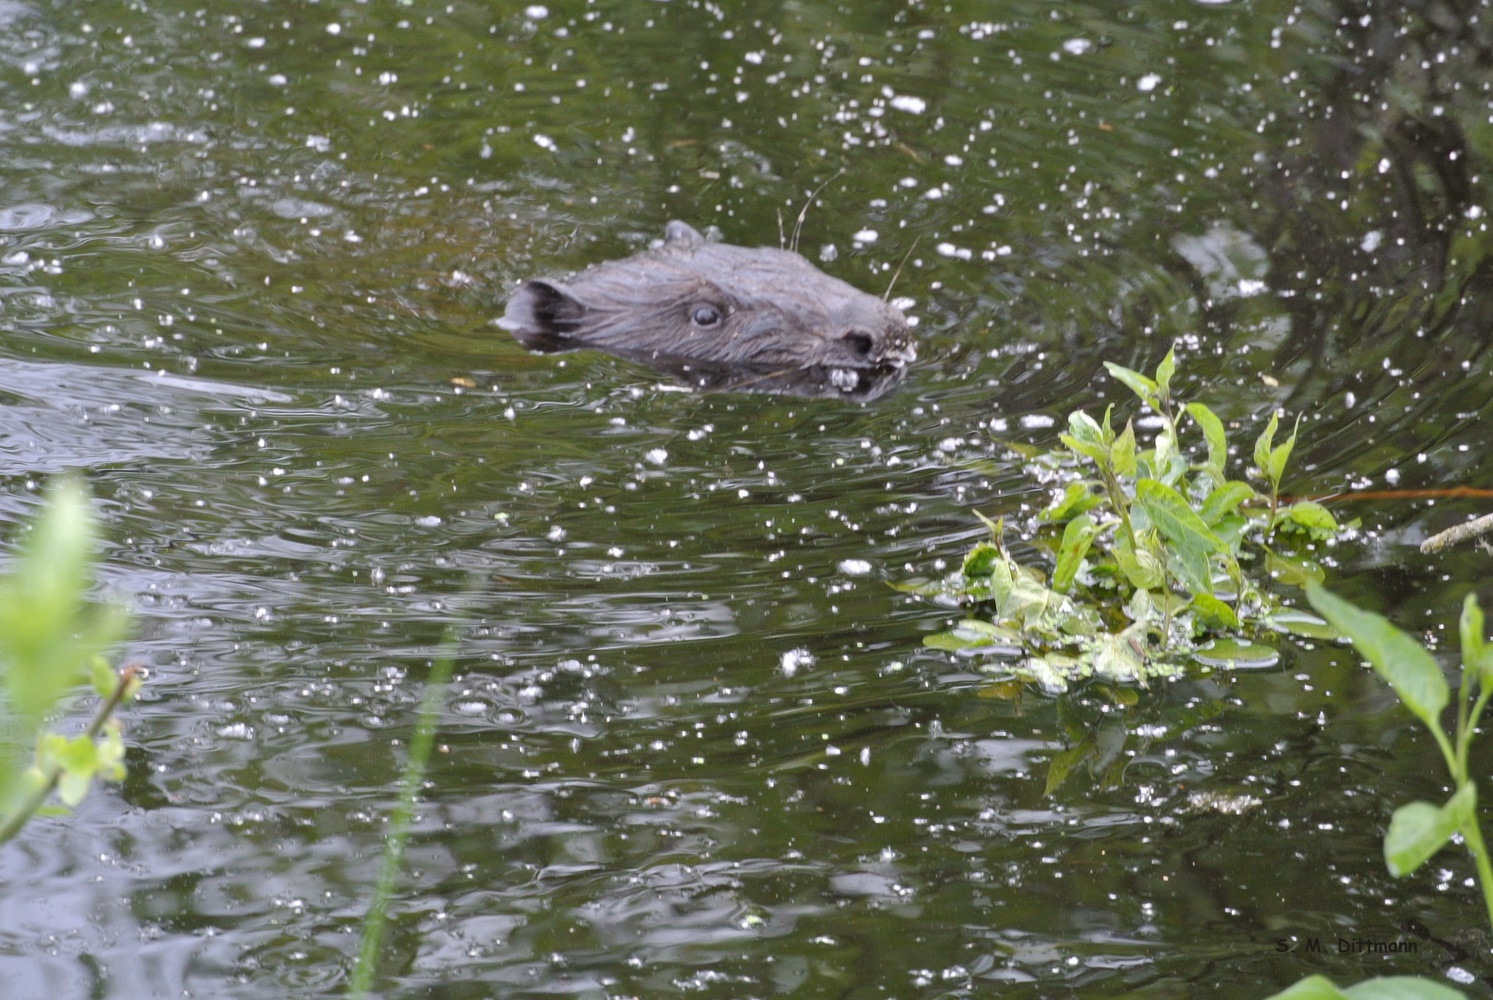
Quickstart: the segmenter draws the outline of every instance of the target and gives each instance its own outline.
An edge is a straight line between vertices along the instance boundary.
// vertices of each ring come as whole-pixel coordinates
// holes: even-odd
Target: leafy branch
[[[1175,356],[1170,350],[1151,377],[1116,364],[1106,364],[1111,375],[1131,390],[1159,427],[1149,448],[1139,443],[1133,417],[1117,432],[1112,405],[1098,421],[1082,410],[1070,414],[1060,447],[1036,459],[1059,473],[1063,489],[1038,516],[1035,543],[1051,560],[1050,577],[1013,559],[999,530],[972,550],[957,574],[940,582],[903,584],[900,588],[918,594],[951,594],[972,603],[993,602],[996,612],[989,623],[969,617],[952,630],[926,638],[927,645],[963,652],[980,651],[1021,658],[1013,670],[1058,691],[1075,678],[1094,675],[1130,682],[1175,673],[1190,658],[1221,662],[1237,656],[1274,656],[1260,636],[1278,629],[1325,635],[1324,623],[1303,614],[1288,614],[1265,582],[1244,572],[1243,561],[1298,582],[1316,577],[1315,567],[1268,547],[1279,531],[1310,541],[1332,538],[1340,528],[1328,510],[1309,500],[1282,506],[1279,488],[1298,435],[1276,444],[1279,417],[1274,413],[1252,449],[1263,494],[1245,478],[1231,478],[1226,425],[1210,408],[1198,401],[1180,402],[1174,394]],[[1053,543],[1048,532],[1060,526],[1062,535]],[[1189,426],[1202,440],[1183,436]]]
[[[87,597],[93,579],[94,517],[85,491],[77,478],[66,477],[51,492],[44,510],[32,526],[9,573],[0,582],[0,845],[13,838],[34,814],[62,811],[80,802],[94,779],[118,780],[124,776],[124,748],[115,711],[134,697],[142,682],[143,669],[132,665],[116,673],[102,654],[122,636],[126,618],[118,606],[92,604]],[[70,738],[47,728],[50,721],[87,681],[102,700],[85,732]],[[32,762],[23,763],[27,743],[35,745]],[[47,806],[54,793],[61,806]]]

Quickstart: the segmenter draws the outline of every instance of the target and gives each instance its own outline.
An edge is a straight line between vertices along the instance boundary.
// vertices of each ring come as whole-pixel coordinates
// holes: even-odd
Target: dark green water
[[[1007,443],[1051,443],[1071,407],[1126,398],[1101,361],[1151,368],[1176,339],[1186,387],[1252,436],[1273,405],[1304,415],[1292,492],[1493,485],[1487,443],[1493,279],[1487,223],[1493,14],[1480,3],[993,3],[391,2],[196,4],[0,0],[0,519],[23,518],[48,474],[85,468],[106,524],[106,584],[138,610],[134,656],[152,676],[128,719],[131,777],[0,851],[0,976],[7,998],[310,997],[342,990],[371,892],[421,682],[449,621],[467,623],[382,967],[383,997],[1262,997],[1315,970],[1347,983],[1375,974],[1420,973],[1487,996],[1490,957],[1470,865],[1451,850],[1402,882],[1385,874],[1378,845],[1395,805],[1441,795],[1439,756],[1374,677],[1341,649],[1291,647],[1273,669],[1186,677],[1119,708],[1105,691],[994,698],[978,666],[920,646],[956,613],[884,586],[955,562],[984,530],[973,512],[1018,519],[1046,500]],[[646,370],[599,355],[529,356],[490,324],[515,281],[636,251],[672,217],[721,228],[732,242],[773,245],[815,187],[838,172],[806,219],[804,250],[832,273],[879,293],[912,247],[894,291],[920,320],[920,358],[905,386],[870,405],[672,391]],[[1489,564],[1476,548],[1422,558],[1421,538],[1483,509],[1473,501],[1352,504],[1363,530],[1324,554],[1333,586],[1436,638]],[[1088,739],[1095,762],[1046,795],[1048,763]],[[1416,942],[1415,955],[1338,954],[1338,938]],[[1258,798],[1242,816],[1199,807],[1208,794]]]

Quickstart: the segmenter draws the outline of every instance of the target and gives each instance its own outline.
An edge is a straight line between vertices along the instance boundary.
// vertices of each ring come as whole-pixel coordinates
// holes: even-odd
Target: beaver
[[[786,250],[735,246],[708,239],[685,222],[669,221],[662,244],[631,257],[595,265],[564,281],[526,280],[510,297],[500,324],[528,349],[548,353],[587,347],[646,364],[699,388],[871,400],[898,384],[916,353],[908,322],[899,309],[817,269],[799,254]]]

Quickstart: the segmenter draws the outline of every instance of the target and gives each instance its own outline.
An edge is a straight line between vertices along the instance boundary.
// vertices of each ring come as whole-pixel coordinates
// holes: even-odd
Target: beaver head
[[[916,353],[908,323],[900,310],[820,271],[796,252],[766,248],[747,248],[710,241],[684,222],[669,222],[662,245],[632,257],[593,266],[564,281],[528,280],[511,296],[500,324],[529,349],[548,352],[588,347],[654,366],[701,388],[874,399],[899,382]]]

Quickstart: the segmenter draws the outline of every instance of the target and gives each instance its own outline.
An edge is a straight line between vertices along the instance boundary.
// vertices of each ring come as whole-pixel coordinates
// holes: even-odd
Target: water
[[[1212,404],[1247,440],[1273,405],[1304,415],[1292,492],[1485,485],[1487,393],[1487,13],[1479,4],[1386,13],[1314,4],[771,4],[742,11],[706,3],[77,5],[0,1],[0,518],[23,518],[48,474],[85,468],[106,526],[105,584],[138,611],[128,655],[152,674],[127,716],[131,777],[0,851],[0,974],[14,997],[323,996],[342,989],[374,882],[422,678],[453,620],[463,641],[384,954],[383,996],[1263,996],[1314,970],[1348,983],[1373,974],[1485,975],[1470,866],[1453,851],[1401,882],[1383,872],[1379,842],[1394,805],[1440,794],[1438,753],[1355,658],[1331,647],[1289,646],[1274,668],[1198,675],[1129,697],[1095,688],[1052,701],[920,644],[955,613],[885,586],[953,563],[984,530],[973,511],[1016,519],[1046,501],[1010,443],[1051,444],[1071,407],[1126,401],[1100,362],[1148,368],[1179,338],[1185,391]],[[814,188],[840,171],[806,215],[803,248],[834,274],[880,294],[910,251],[894,290],[920,320],[919,360],[904,387],[871,405],[677,392],[644,369],[599,355],[529,356],[490,323],[514,282],[633,252],[678,217],[744,244],[775,244]],[[1390,498],[1351,506],[1362,534],[1324,554],[1333,585],[1438,638],[1486,557],[1472,548],[1424,560],[1413,546],[1479,506]],[[1416,941],[1416,955],[1337,954],[1338,938]],[[1066,780],[1049,790],[1053,761],[1078,759]]]

